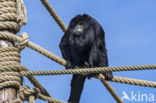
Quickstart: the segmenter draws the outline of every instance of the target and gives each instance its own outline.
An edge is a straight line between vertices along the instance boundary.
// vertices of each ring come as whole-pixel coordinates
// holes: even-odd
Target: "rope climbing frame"
[[[37,80],[34,76],[35,75],[52,75],[71,74],[75,74],[86,75],[92,73],[99,73],[99,75],[95,77],[95,78],[99,79],[114,98],[115,99],[117,103],[124,103],[112,87],[105,79],[104,75],[100,74],[101,73],[107,71],[117,72],[122,71],[143,70],[145,70],[156,69],[156,64],[150,65],[145,65],[114,67],[107,67],[91,68],[93,69],[88,68],[80,69],[82,68],[74,69],[63,70],[45,71],[29,71],[26,67],[21,65],[20,62],[20,52],[26,47],[28,47],[38,52],[52,60],[64,66],[66,65],[66,64],[65,60],[59,57],[45,49],[36,44],[29,41],[29,37],[27,33],[23,33],[17,36],[15,34],[19,31],[21,26],[26,24],[27,20],[26,14],[26,10],[24,5],[23,0],[0,0],[0,55],[0,88],[2,92],[2,94],[6,94],[6,93],[10,96],[2,99],[4,103],[8,103],[10,101],[14,103],[23,103],[25,100],[30,102],[31,103],[35,103],[35,99],[38,98],[49,102],[50,103],[66,103],[66,102],[56,99],[50,96],[49,94],[42,86]],[[110,81],[115,82],[116,82],[135,85],[156,88],[156,82],[127,78],[114,76],[112,80]],[[55,20],[62,30],[64,33],[66,30],[66,26],[47,0],[40,0]],[[22,83],[22,77],[25,76],[31,81],[35,88],[30,88],[27,86],[23,86]],[[14,42],[18,42],[17,46]]]

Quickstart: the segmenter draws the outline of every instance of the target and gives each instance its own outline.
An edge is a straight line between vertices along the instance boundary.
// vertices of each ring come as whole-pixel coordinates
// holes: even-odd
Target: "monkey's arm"
[[[91,51],[89,57],[89,64],[96,67],[107,67],[108,65],[108,60],[107,51],[105,45],[104,32],[102,28],[101,27],[96,29],[99,29],[96,35],[96,37],[92,46]],[[113,72],[105,72],[103,73],[105,76],[106,80],[111,80],[113,76],[112,73]]]
[[[69,42],[68,44],[69,39],[68,41],[69,36],[69,32],[67,31],[66,31],[62,38],[60,43],[59,46],[63,57],[66,61],[67,65],[66,64],[66,69],[74,68],[73,67],[71,61],[72,59],[69,47]]]
[[[97,46],[99,50],[98,49],[99,59],[98,66],[101,67],[108,67],[108,59],[107,50],[105,46],[105,42],[104,35],[103,29],[101,33],[100,31],[101,34],[98,34],[102,36],[98,36],[97,41]],[[105,75],[105,79],[107,80],[111,80],[113,77],[113,76],[112,72],[104,72],[103,74]],[[103,37],[103,38],[100,37],[104,36]]]

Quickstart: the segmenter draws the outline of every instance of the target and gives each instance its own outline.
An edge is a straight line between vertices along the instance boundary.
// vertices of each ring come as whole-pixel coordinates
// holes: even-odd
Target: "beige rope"
[[[83,75],[83,74],[87,75],[85,74],[98,73],[108,72],[112,71],[110,72],[125,71],[139,70],[143,70],[156,69],[156,64],[151,64],[153,65],[142,65],[130,66],[126,66],[110,67],[104,67],[88,68],[72,69],[62,70],[58,70],[42,71],[22,71],[21,74],[26,76],[31,75],[53,75],[68,74],[78,74]]]
[[[62,58],[60,58],[57,56],[53,54],[47,50],[41,47],[36,44],[33,43],[29,41],[28,42],[27,46],[32,49],[40,53],[54,61],[62,65],[66,65],[65,59],[64,61]],[[0,38],[3,38],[8,39],[15,42],[20,42],[20,44],[23,40],[24,39],[18,36],[14,35],[12,35],[12,34],[5,31],[1,32],[0,33]]]
[[[56,103],[67,103],[69,102],[60,101],[60,100],[49,97],[42,95],[38,94],[40,95],[37,95],[38,98],[49,102]]]
[[[110,93],[117,102],[118,103],[124,103],[115,91],[111,86],[105,79],[104,75],[100,74],[95,78],[102,80],[101,81]]]
[[[8,70],[7,66],[10,66],[11,64],[16,65],[19,65],[20,57],[19,50],[14,48],[15,49],[9,49],[9,50],[6,48],[0,48],[0,55],[3,55],[1,56],[3,57],[0,56],[0,68],[1,66],[0,71],[1,71],[0,74],[0,89],[2,89],[6,87],[12,87],[19,88],[21,84],[22,80],[21,81],[21,77],[18,71]],[[8,58],[8,55],[4,55],[8,52],[9,53],[15,52],[14,53],[18,55],[19,56],[9,56]],[[9,62],[10,64],[6,63]],[[5,51],[6,49],[6,53]],[[10,69],[12,69],[11,67]],[[14,75],[15,74],[17,75]]]
[[[63,31],[64,32],[65,32],[67,28],[66,27],[64,23],[61,19],[57,14],[53,8],[48,1],[49,0],[41,0],[41,1],[46,8],[49,12],[50,14],[54,19],[59,26]]]
[[[26,18],[26,11],[25,7],[23,3],[23,0],[0,0],[0,30],[9,29],[7,30],[12,30],[18,32],[20,30],[20,26],[24,24],[26,24],[27,19]]]
[[[14,47],[9,47],[7,48],[0,48],[0,58],[3,58],[5,61],[6,62],[2,61],[0,63],[0,81],[3,81],[1,82],[0,83],[0,88],[7,87],[12,85],[12,86],[16,85],[14,86],[19,87],[21,82],[21,75],[17,72],[22,71],[28,71],[28,69],[23,66],[19,65],[20,60],[20,56],[19,49]],[[34,76],[31,75],[26,77],[31,81],[34,86],[40,89],[41,93],[46,94],[44,95],[51,96],[48,93],[37,80]],[[12,81],[18,81],[13,83],[12,82]],[[14,71],[13,73],[11,72]],[[9,55],[10,54],[12,55]],[[14,54],[16,55],[13,55]]]
[[[17,10],[16,15],[17,13],[17,21],[21,27],[21,25],[25,25],[27,22],[26,10],[25,6],[23,2],[23,0],[16,0]]]
[[[114,71],[115,71],[116,67],[112,67],[108,68],[110,67],[104,67],[102,68],[98,68],[82,69],[75,69],[61,70],[41,71],[21,71],[20,74],[25,76],[34,75],[53,75],[68,74],[73,74],[86,75],[92,73],[101,73],[105,72],[105,70],[109,69],[109,71],[111,71],[113,70],[109,68],[114,68],[115,68]],[[148,87],[151,87],[156,88],[156,82],[148,81],[133,79],[121,77],[114,76],[112,80],[110,81],[115,82],[124,83],[128,84],[137,85]],[[139,66],[130,66],[133,67],[141,67]],[[145,67],[147,66],[148,68],[148,65],[145,65]],[[97,69],[99,70],[96,70]]]
[[[26,10],[24,4],[22,0],[0,0],[0,35],[4,35],[6,34],[13,35],[20,30],[20,26],[24,24],[26,24]],[[14,68],[13,67],[11,71],[10,69],[10,72],[7,71],[9,67],[8,66],[12,66],[19,65],[20,61],[20,57],[19,50],[15,48],[6,48],[0,50],[0,67],[3,67],[1,68],[0,79],[1,83],[0,84],[0,89],[4,88],[5,87],[12,87],[19,88],[19,87],[21,84],[21,75],[19,75],[18,71],[14,70]],[[28,77],[35,86],[40,88],[41,92],[42,93],[49,96],[49,94],[45,90],[33,76],[30,76]],[[17,46],[21,51],[28,43],[28,39],[25,34],[19,35],[22,36],[21,41]],[[20,102],[22,103],[22,101],[18,100],[15,102]],[[30,95],[31,99],[29,100],[31,100],[34,98],[31,96]],[[5,66],[7,66],[6,69],[5,67]],[[4,71],[3,68],[5,68],[5,69]],[[5,39],[2,37],[1,37],[1,38]],[[8,39],[7,37],[6,39]]]
[[[124,83],[129,84],[141,86],[147,87],[151,87],[156,88],[156,82],[143,80],[133,79],[129,78],[125,78],[116,76],[117,77],[115,77],[110,81],[115,82]]]

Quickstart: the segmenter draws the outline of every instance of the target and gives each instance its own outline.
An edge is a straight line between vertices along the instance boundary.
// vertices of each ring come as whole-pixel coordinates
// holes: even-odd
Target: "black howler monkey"
[[[66,61],[67,62],[66,69],[71,69],[76,67],[77,66],[81,68],[82,68],[86,67],[85,63],[89,63],[89,67],[104,67],[108,66],[107,49],[106,51],[105,40],[105,34],[100,24],[94,19],[90,16],[86,14],[82,14],[84,15],[78,15],[72,19],[69,26],[67,30],[64,34],[62,38],[59,47],[60,45],[61,52],[63,57]],[[68,102],[73,103],[79,103],[80,98],[83,88],[86,77],[86,76],[77,75],[73,75],[71,82],[71,89],[70,96]],[[111,80],[113,76],[112,73],[113,72],[107,72],[103,73],[105,76],[106,80]]]

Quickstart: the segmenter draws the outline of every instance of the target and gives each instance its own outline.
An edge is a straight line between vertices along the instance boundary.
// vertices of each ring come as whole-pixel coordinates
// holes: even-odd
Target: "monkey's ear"
[[[87,14],[83,14],[84,18],[85,16],[88,17],[90,16]]]
[[[83,17],[89,19],[93,18],[87,14],[83,14]]]

